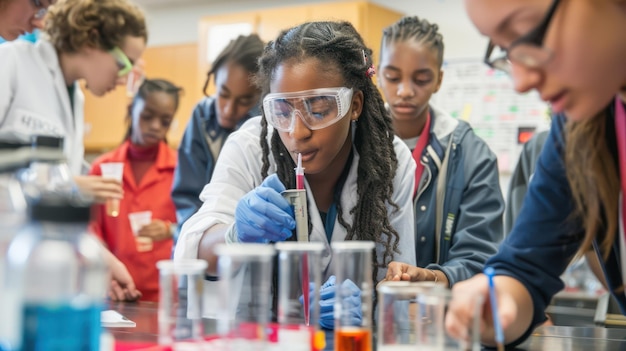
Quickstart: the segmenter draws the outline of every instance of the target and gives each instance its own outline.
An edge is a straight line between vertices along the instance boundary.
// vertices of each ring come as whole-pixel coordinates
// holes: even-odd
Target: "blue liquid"
[[[22,351],[99,351],[101,330],[100,317],[101,309],[99,305],[82,308],[78,308],[67,305],[46,306],[40,305],[26,305],[24,309],[24,317]]]

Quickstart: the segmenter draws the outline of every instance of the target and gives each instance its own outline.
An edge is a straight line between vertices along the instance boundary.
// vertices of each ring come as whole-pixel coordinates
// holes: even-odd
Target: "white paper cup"
[[[108,179],[114,179],[122,183],[124,163],[120,162],[111,162],[109,163],[103,163],[100,165],[102,177]],[[107,215],[114,217],[118,217],[120,210],[120,199],[107,199],[105,204],[106,210]]]
[[[139,231],[142,227],[151,223],[152,219],[152,211],[141,211],[137,212],[129,213],[128,216],[130,223],[131,229],[134,235],[137,236]]]

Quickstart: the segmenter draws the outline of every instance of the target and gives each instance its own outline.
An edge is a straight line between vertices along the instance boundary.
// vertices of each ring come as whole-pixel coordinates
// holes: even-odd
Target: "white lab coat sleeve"
[[[16,64],[17,60],[16,53],[9,45],[0,46],[0,123],[0,128],[5,121],[15,94],[17,83],[17,69]]]
[[[261,184],[262,151],[259,144],[260,124],[260,118],[253,118],[245,123],[240,129],[229,136],[222,149],[219,157],[210,183],[206,185],[200,195],[200,199],[203,203],[199,210],[184,223],[174,253],[174,259],[189,258],[196,258],[200,240],[203,234],[212,227],[218,224],[231,225],[234,221],[234,215],[237,204],[240,198]]]
[[[415,181],[415,170],[416,166],[409,149],[398,137],[394,137],[394,146],[398,162],[398,166],[394,180],[394,191],[392,200],[398,206],[398,210],[389,205],[389,217],[391,226],[398,232],[399,238],[398,253],[394,254],[393,260],[403,262],[412,265],[416,265],[415,248],[415,236],[414,221],[413,198],[413,192]],[[386,269],[379,269],[378,276],[379,281],[383,279],[386,273]],[[382,257],[382,252],[379,252],[379,257]]]

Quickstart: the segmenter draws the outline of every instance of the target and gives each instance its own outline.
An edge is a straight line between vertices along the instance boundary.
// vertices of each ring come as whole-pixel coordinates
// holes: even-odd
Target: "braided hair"
[[[398,21],[383,30],[383,35],[381,43],[381,55],[386,45],[392,42],[404,42],[413,39],[429,48],[437,51],[437,55],[439,66],[442,66],[444,49],[443,36],[438,31],[438,25],[429,23],[426,19],[421,19],[416,16],[408,16],[402,18]]]
[[[264,43],[257,34],[251,34],[249,35],[240,35],[235,39],[231,40],[227,46],[222,50],[216,58],[207,74],[206,80],[203,89],[203,93],[208,97],[207,90],[209,86],[211,78],[224,65],[231,62],[239,65],[252,74],[256,73],[258,69],[258,59],[263,51]]]
[[[171,96],[174,100],[175,111],[178,108],[180,99],[183,89],[164,79],[145,79],[140,86],[131,103],[128,108],[129,114],[127,118],[129,122],[128,128],[124,138],[124,141],[130,138],[133,132],[132,125],[132,117],[131,112],[136,103],[140,100],[145,101],[150,94],[156,92],[163,92]]]
[[[270,92],[270,85],[278,66],[285,62],[300,62],[312,57],[324,63],[326,69],[335,70],[342,75],[346,86],[362,92],[364,103],[362,112],[355,126],[353,144],[360,157],[358,168],[357,192],[358,200],[354,208],[344,209],[337,203],[337,222],[347,230],[346,240],[373,241],[384,247],[382,261],[373,261],[373,276],[375,282],[379,267],[383,268],[392,260],[394,252],[398,252],[399,235],[390,223],[386,205],[392,205],[397,211],[398,207],[392,200],[394,188],[393,183],[398,163],[393,144],[394,133],[390,116],[385,108],[383,100],[368,71],[372,67],[371,50],[366,47],[362,38],[350,23],[343,22],[310,22],[282,31],[275,41],[268,43],[259,62],[259,70],[256,79],[264,97]],[[285,146],[282,142],[278,133],[273,133],[268,146],[268,122],[262,118],[261,145],[263,153],[262,175],[266,178],[270,166],[269,155],[270,151],[276,163],[278,177],[288,189],[295,187],[294,162]],[[345,218],[346,213],[353,218],[351,226]]]

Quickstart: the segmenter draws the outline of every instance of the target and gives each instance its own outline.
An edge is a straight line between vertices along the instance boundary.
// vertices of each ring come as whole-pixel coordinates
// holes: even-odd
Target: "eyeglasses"
[[[41,1],[42,0],[31,0],[32,5],[37,9],[36,13],[34,14],[34,18],[37,19],[42,19],[47,13],[47,9],[50,4],[48,5],[43,5]]]
[[[342,87],[337,88],[325,88],[309,90],[291,93],[272,93],[267,95],[263,100],[264,115],[268,123],[278,130],[284,132],[289,132],[293,131],[295,124],[295,116],[297,115],[310,130],[318,130],[329,126],[335,123],[344,117],[349,111],[353,93],[352,88]]]
[[[119,70],[117,76],[122,77],[128,74],[133,69],[133,64],[124,52],[117,46],[108,52],[115,58]]]
[[[529,68],[538,68],[545,64],[551,59],[553,52],[549,48],[543,47],[543,43],[546,33],[560,0],[553,0],[546,15],[540,24],[530,32],[514,41],[507,49],[500,48],[496,51],[498,47],[491,41],[489,42],[486,53],[483,61],[492,68],[503,71],[510,74],[511,68],[511,61]]]

